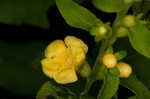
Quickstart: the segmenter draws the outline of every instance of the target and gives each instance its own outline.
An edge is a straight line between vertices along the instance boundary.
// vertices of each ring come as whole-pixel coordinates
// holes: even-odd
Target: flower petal
[[[57,83],[64,84],[72,83],[78,80],[76,73],[74,68],[67,68],[69,69],[65,69],[61,71],[56,72],[54,78]]]
[[[52,78],[54,77],[55,71],[54,70],[50,70],[46,68],[42,68],[44,74],[49,77]]]
[[[81,40],[73,36],[67,36],[65,39],[65,45],[66,43],[67,47],[71,47],[74,48],[79,47],[83,49],[86,54],[88,51],[88,46]]]
[[[62,65],[50,58],[46,58],[42,60],[41,63],[43,68],[50,70],[56,70]]]
[[[73,59],[73,61],[75,65],[76,70],[78,70],[80,65],[82,64],[86,57],[86,52],[87,54],[88,49],[87,45],[81,40],[75,37],[71,36],[67,36],[65,39],[65,43],[71,51]]]
[[[48,46],[45,51],[45,56],[49,58],[55,57],[58,56],[66,56],[66,53],[67,49],[63,41],[61,40],[56,40],[54,41],[48,45]]]

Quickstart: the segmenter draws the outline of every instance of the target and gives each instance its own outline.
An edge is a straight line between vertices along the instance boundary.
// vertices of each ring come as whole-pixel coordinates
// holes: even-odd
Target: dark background
[[[42,29],[42,28],[30,25],[14,26],[16,25],[9,25],[1,23],[0,24],[0,37],[4,40],[0,40],[0,42],[4,42],[11,45],[21,44],[21,45],[30,43],[35,42],[43,42],[45,45],[52,41],[56,39],[65,39],[63,38],[67,35],[73,35],[82,39],[88,44],[89,48],[89,54],[94,45],[95,45],[94,40],[94,38],[90,36],[88,32],[68,26],[65,22],[65,21],[60,14],[56,6],[54,6],[48,10],[47,13],[49,20],[50,25],[49,29]],[[18,94],[15,93],[8,90],[5,87],[1,86],[0,89],[0,99],[33,99],[36,98],[32,95],[33,96],[26,96]],[[83,6],[84,6],[91,10],[92,12],[96,14],[98,18],[105,22],[113,22],[115,18],[116,14],[110,14],[102,12],[94,8],[91,4],[86,3],[85,2]],[[120,85],[119,92],[119,99],[125,99],[130,96],[134,94],[129,91],[129,90],[121,86]],[[96,85],[92,87],[92,90],[98,91],[98,84],[96,84]]]

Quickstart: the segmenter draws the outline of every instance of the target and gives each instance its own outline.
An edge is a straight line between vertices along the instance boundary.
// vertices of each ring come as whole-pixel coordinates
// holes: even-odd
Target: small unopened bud
[[[127,27],[131,27],[135,25],[135,17],[131,15],[128,15],[124,17],[122,21],[122,24]]]
[[[107,30],[104,26],[100,26],[98,30],[98,33],[101,35],[105,35],[107,31]]]
[[[87,61],[85,61],[80,68],[78,72],[80,75],[80,76],[85,77],[85,78],[90,76],[91,72],[91,70],[90,66]]]
[[[102,60],[103,64],[108,68],[110,68],[110,69],[115,67],[117,64],[117,59],[115,55],[113,54],[108,54],[104,55],[104,56]]]
[[[132,69],[130,65],[126,63],[122,62],[119,62],[117,65],[118,68],[120,72],[120,77],[123,78],[127,78],[131,75],[132,71]]]
[[[123,27],[119,27],[116,34],[118,38],[128,37],[126,36],[128,36],[129,30],[127,28]]]

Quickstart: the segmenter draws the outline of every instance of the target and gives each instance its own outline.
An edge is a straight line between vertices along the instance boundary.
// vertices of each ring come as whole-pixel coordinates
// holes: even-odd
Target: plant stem
[[[116,30],[119,25],[120,25],[121,21],[121,19],[125,16],[129,9],[131,5],[128,6],[128,7],[121,12],[118,13],[116,18],[112,27],[112,36],[107,39],[103,40],[98,54],[97,58],[93,67],[93,71],[90,77],[88,78],[87,79],[87,80],[84,91],[82,93],[81,91],[80,98],[81,99],[82,96],[87,93],[93,83],[97,80],[99,79],[95,78],[96,75],[94,75],[98,72],[96,72],[99,65],[100,67],[102,64],[102,57],[104,56],[105,52],[107,49],[108,48],[113,45],[116,41],[117,39],[116,34]],[[102,79],[104,78],[99,78]]]
[[[111,41],[109,39],[102,41],[101,47],[99,51],[99,53],[94,65],[94,67],[93,67],[93,71],[90,77],[89,78],[87,78],[87,81],[85,86],[85,88],[83,92],[81,92],[80,97],[82,97],[83,95],[87,93],[91,86],[94,83],[94,81],[96,81],[98,79],[94,77],[97,72],[96,71],[98,66],[96,66],[100,64],[101,66],[102,62],[100,61],[103,56],[105,54],[106,49],[108,48]],[[80,98],[80,99],[82,99]],[[102,79],[102,78],[101,78]]]

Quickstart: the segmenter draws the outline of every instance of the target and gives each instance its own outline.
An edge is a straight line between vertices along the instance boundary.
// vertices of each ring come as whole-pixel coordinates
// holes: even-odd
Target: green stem
[[[111,41],[107,40],[103,40],[105,41],[102,41],[102,43],[101,47],[99,51],[99,53],[94,65],[92,74],[91,75],[88,79],[87,77],[87,80],[84,91],[82,93],[81,91],[80,97],[81,97],[85,94],[87,93],[91,86],[91,85],[98,79],[94,77],[95,73],[98,73],[96,71],[98,66],[96,66],[100,64],[101,66],[102,62],[100,61],[104,54],[105,54],[105,50],[107,49],[109,44]]]
[[[93,77],[97,76],[94,74],[97,73],[96,71],[99,65],[100,67],[102,64],[102,57],[104,56],[105,52],[107,49],[108,48],[113,45],[116,41],[117,39],[116,34],[116,30],[119,25],[120,25],[121,21],[121,19],[125,16],[131,5],[129,5],[125,10],[117,14],[117,17],[114,22],[112,29],[112,36],[107,39],[103,40],[100,48],[99,53],[95,62],[93,69],[93,71],[90,77],[88,78],[87,79],[87,80],[84,91],[82,93],[81,91],[80,98],[85,94],[87,93],[93,83],[97,80],[99,79]],[[102,79],[104,78],[99,78]]]

